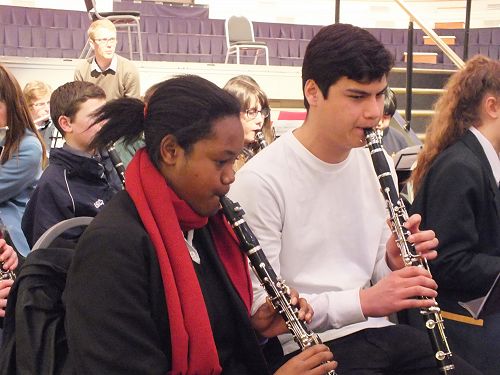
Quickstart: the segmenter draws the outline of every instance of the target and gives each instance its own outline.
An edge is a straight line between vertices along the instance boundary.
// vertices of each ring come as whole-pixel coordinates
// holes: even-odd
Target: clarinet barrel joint
[[[107,148],[107,151],[110,159],[121,181],[123,186],[125,185],[125,167],[119,155],[114,146],[114,144],[111,145],[111,146]]]
[[[268,146],[268,144],[265,139],[265,137],[262,131],[258,131],[255,135],[255,139],[259,146],[260,151],[261,150]]]

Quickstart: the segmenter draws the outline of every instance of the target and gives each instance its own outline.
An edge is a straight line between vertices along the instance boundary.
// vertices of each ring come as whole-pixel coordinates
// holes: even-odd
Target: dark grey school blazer
[[[439,298],[457,301],[467,301],[485,295],[493,281],[500,272],[500,191],[486,156],[479,142],[472,132],[468,131],[457,142],[442,152],[432,164],[414,201],[411,209],[411,213],[420,213],[423,217],[422,228],[434,230],[439,240],[438,258],[431,262],[431,270],[439,286]]]

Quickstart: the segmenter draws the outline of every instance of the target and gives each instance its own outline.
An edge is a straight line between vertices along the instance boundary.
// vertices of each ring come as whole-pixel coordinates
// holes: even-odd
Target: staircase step
[[[413,52],[413,63],[418,63],[437,64],[437,61],[438,53],[434,52]],[[404,58],[404,62],[408,61],[407,60],[407,52],[403,52]]]
[[[435,29],[464,29],[465,27],[465,23],[461,21],[453,21],[449,22],[436,22],[434,28]]]
[[[440,36],[440,37],[445,44],[450,45],[455,45],[456,43],[456,37],[454,36]],[[433,39],[432,39],[428,36],[423,36],[424,41],[424,45],[436,45],[436,44]]]

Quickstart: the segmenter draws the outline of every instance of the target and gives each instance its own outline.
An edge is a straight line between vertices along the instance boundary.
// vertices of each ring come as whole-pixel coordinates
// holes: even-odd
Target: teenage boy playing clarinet
[[[118,190],[122,189],[120,180],[107,153],[103,151],[89,149],[90,143],[101,126],[93,124],[93,113],[106,103],[106,97],[104,91],[94,83],[77,81],[64,84],[52,93],[50,101],[50,113],[53,122],[66,141],[62,148],[53,149],[50,154],[49,166],[44,171],[29,201],[22,219],[22,229],[31,248],[47,229],[61,221],[72,217],[89,216],[94,217]],[[65,240],[76,241],[82,232],[82,227],[65,232],[61,237]]]
[[[310,326],[332,350],[338,363],[337,374],[438,375],[439,371],[427,334],[409,326],[392,324],[385,316],[410,308],[427,308],[433,305],[437,286],[429,273],[420,267],[404,267],[398,248],[387,224],[388,214],[365,142],[364,129],[375,127],[382,115],[388,73],[393,65],[393,58],[383,45],[368,32],[352,25],[337,24],[324,27],[309,43],[303,62],[302,79],[305,106],[308,112],[302,127],[284,135],[255,157],[238,172],[228,197],[239,202],[246,212],[246,218],[275,270],[313,306],[315,314]],[[438,242],[433,230],[419,231],[420,215],[412,215],[404,225],[412,232],[408,239],[426,259],[435,259]],[[286,359],[295,356],[297,348],[290,335],[281,335],[280,340]],[[455,374],[479,374],[475,370],[454,355]],[[266,297],[255,283],[254,310],[264,303]],[[278,364],[285,359],[274,356],[273,360]],[[416,299],[423,295],[428,299]]]

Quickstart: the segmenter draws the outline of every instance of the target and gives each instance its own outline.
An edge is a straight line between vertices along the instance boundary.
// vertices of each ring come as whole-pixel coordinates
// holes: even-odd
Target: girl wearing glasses
[[[274,136],[270,118],[270,110],[267,96],[260,88],[253,78],[245,75],[240,75],[229,80],[223,88],[237,98],[240,105],[240,118],[244,131],[244,148],[242,153],[238,158],[235,164],[235,171],[242,167],[244,163],[257,153],[262,147],[262,143],[259,143],[256,137],[260,132],[264,136],[264,140],[268,144],[274,140]]]
[[[28,200],[41,174],[43,164],[46,160],[46,151],[44,143],[31,118],[29,109],[17,80],[0,64],[0,146],[1,150],[0,159],[0,219],[4,224],[12,239],[14,247],[25,257],[30,250],[21,228],[21,220]]]

